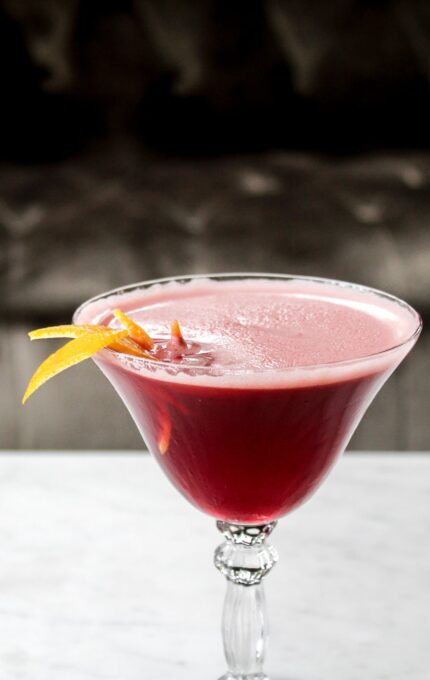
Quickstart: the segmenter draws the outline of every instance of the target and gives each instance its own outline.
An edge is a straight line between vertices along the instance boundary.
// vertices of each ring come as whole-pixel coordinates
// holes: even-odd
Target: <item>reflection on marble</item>
[[[224,670],[219,624],[225,583],[212,565],[212,553],[220,538],[210,520],[191,507],[170,487],[152,460],[142,454],[74,454],[0,453],[0,679],[9,680],[215,680]],[[312,502],[279,523],[272,540],[280,554],[280,561],[266,582],[272,634],[266,671],[276,680],[426,680],[430,663],[428,635],[430,628],[430,459],[420,454],[362,456],[357,454],[343,460]]]

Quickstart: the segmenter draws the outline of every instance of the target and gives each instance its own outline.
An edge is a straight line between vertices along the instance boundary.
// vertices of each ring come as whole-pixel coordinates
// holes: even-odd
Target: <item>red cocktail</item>
[[[84,308],[77,316],[77,322],[116,324],[111,312],[118,306],[160,340],[160,348],[164,348],[171,318],[179,317],[191,351],[177,354],[171,362],[155,366],[108,351],[97,354],[96,362],[123,397],[147,444],[177,488],[200,509],[220,519],[245,523],[259,523],[276,519],[300,503],[316,486],[346,445],[371,399],[404,355],[407,347],[394,348],[414,333],[415,318],[394,300],[354,288],[295,280],[225,280],[217,282],[203,279],[189,283],[150,288],[106,298]]]
[[[275,558],[274,551],[263,543],[275,520],[298,505],[315,490],[339,454],[343,451],[372,398],[415,343],[421,327],[419,316],[404,302],[385,294],[350,284],[301,278],[252,275],[215,277],[151,282],[108,293],[83,305],[75,314],[74,323],[104,325],[115,328],[119,325],[112,312],[118,307],[155,338],[154,360],[134,357],[108,349],[97,353],[94,359],[124,400],[148,446],[174,485],[198,508],[215,517],[227,540],[217,551],[216,564],[232,583],[256,587],[241,601],[231,592],[226,601],[224,624],[224,642],[231,671],[225,678],[263,679],[262,665],[264,632],[261,611],[261,578],[272,568]],[[169,339],[169,325],[174,318],[180,320],[186,344],[175,346]],[[237,628],[247,619],[251,622],[244,632]]]

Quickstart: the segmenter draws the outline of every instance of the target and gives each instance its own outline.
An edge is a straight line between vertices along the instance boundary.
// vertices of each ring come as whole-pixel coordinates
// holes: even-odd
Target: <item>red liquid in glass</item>
[[[318,485],[348,441],[364,409],[383,377],[376,373],[363,378],[326,385],[281,389],[226,389],[158,382],[103,362],[102,367],[125,401],[149,447],[177,488],[200,509],[217,518],[248,523],[268,521],[283,515],[303,501]],[[162,456],[158,448],[158,440],[166,416],[171,420],[171,436],[168,450]]]
[[[186,287],[175,296],[175,289],[104,302],[97,310],[106,323],[111,323],[110,309],[117,306],[131,313],[151,332],[167,331],[167,319],[181,318],[184,335],[212,337],[214,363],[220,370],[218,377],[205,376],[205,369],[197,369],[196,377],[184,358],[184,376],[130,367],[119,357],[107,351],[97,354],[96,362],[122,396],[149,448],[173,483],[189,500],[203,511],[220,519],[248,523],[266,522],[278,518],[298,505],[314,491],[345,447],[372,398],[403,356],[395,353],[384,360],[359,361],[359,357],[370,355],[398,344],[397,335],[407,333],[407,320],[390,321],[387,309],[378,317],[342,304],[349,295],[336,292],[323,290],[328,300],[321,301],[322,287],[305,286],[303,299],[296,300],[304,291],[299,287],[291,297],[292,286],[268,289],[259,297],[253,288],[244,292],[238,313],[227,298],[219,300],[228,290],[227,284],[213,284],[209,291]],[[230,283],[231,298],[236,302],[241,288]],[[217,346],[216,327],[223,333],[222,322],[225,326],[221,346]],[[244,377],[237,379],[237,369],[245,371]],[[211,324],[206,318],[212,314],[217,323]],[[338,361],[352,362],[339,367]],[[302,367],[318,365],[317,370]],[[369,299],[357,296],[369,305]]]

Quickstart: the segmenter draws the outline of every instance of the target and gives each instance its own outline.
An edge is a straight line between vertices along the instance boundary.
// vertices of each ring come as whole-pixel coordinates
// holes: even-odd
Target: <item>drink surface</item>
[[[148,446],[177,488],[197,507],[218,518],[249,523],[273,520],[294,508],[313,492],[346,445],[372,398],[409,349],[394,349],[412,337],[416,321],[409,309],[390,299],[356,289],[301,280],[267,280],[215,281],[197,279],[185,284],[169,283],[89,303],[77,319],[78,323],[103,323],[116,326],[112,311],[117,306],[138,321],[156,340],[156,352],[161,363],[130,359],[107,350],[94,359],[124,399]],[[173,351],[168,342],[170,322],[178,318],[189,348],[183,353]]]
[[[84,321],[118,326],[119,322],[112,317],[112,308],[118,306],[146,329],[150,335],[160,341],[159,358],[170,361],[169,352],[162,353],[162,340],[168,338],[172,319],[179,319],[185,338],[193,348],[181,358],[182,365],[201,366],[210,365],[226,373],[242,372],[250,375],[262,371],[281,371],[289,368],[320,365],[357,359],[378,353],[396,346],[412,334],[414,321],[407,310],[402,310],[397,304],[375,295],[336,286],[331,286],[304,280],[281,281],[277,280],[213,281],[205,279],[196,279],[190,283],[155,286],[148,290],[141,290],[95,303],[86,310]]]

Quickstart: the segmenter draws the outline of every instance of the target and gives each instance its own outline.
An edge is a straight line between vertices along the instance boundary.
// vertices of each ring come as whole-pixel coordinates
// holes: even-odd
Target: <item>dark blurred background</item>
[[[341,278],[379,287],[406,298],[427,318],[430,314],[430,4],[425,0],[57,0],[0,0],[0,408],[0,448],[140,448],[141,441],[121,402],[90,361],[48,383],[22,410],[19,400],[30,374],[52,346],[29,342],[25,332],[31,327],[68,322],[75,307],[83,300],[109,288],[152,277],[216,271],[260,271],[308,274]],[[430,449],[429,335],[425,332],[417,347],[375,401],[352,443],[354,449]]]

